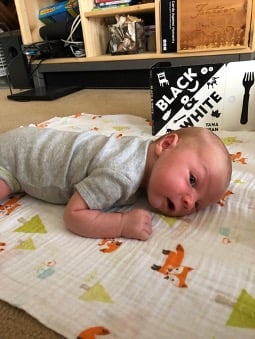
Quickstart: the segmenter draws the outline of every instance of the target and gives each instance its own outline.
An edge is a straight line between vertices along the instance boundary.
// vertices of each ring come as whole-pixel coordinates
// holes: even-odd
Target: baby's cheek
[[[149,202],[152,207],[156,209],[157,209],[161,210],[160,209],[162,205],[162,199],[158,196],[154,194],[153,196],[153,194],[149,194],[148,197]]]

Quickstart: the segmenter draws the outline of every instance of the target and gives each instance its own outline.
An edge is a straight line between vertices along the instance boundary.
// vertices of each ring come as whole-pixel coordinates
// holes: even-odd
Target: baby
[[[148,201],[152,208],[167,216],[182,216],[192,213],[220,200],[229,185],[232,169],[228,151],[220,139],[208,129],[193,127],[178,130],[165,135],[156,140],[144,140],[140,137],[126,136],[117,139],[114,135],[108,137],[91,131],[82,133],[27,127],[7,132],[0,136],[0,200],[8,197],[11,193],[24,192],[33,197],[55,204],[65,204],[64,221],[69,230],[83,237],[104,238],[123,237],[147,240],[152,232],[152,212],[142,209],[132,209],[126,212],[113,212],[108,210],[112,207],[122,206],[133,202],[137,192],[143,189],[147,194]]]

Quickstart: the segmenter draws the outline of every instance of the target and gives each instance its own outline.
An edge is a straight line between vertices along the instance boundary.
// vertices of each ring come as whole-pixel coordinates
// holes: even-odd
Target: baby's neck
[[[145,168],[143,176],[140,187],[146,190],[148,186],[149,181],[152,169],[156,160],[155,151],[155,142],[151,142],[148,148],[148,150],[146,160]]]

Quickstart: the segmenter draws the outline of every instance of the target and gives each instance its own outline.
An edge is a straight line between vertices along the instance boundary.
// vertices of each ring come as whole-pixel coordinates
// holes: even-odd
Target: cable
[[[80,14],[78,14],[74,20],[71,26],[70,33],[66,40],[62,39],[60,40],[64,42],[64,46],[66,47],[69,46],[72,53],[75,57],[82,57],[86,56],[84,48],[84,42],[82,41],[76,41],[73,39],[73,35],[78,27],[81,23],[81,21]]]
[[[23,54],[23,53],[22,49],[18,54],[12,58],[8,64],[7,62],[6,73],[7,83],[9,88],[10,94],[13,95],[12,86],[10,75],[10,69],[14,61]],[[33,79],[33,75],[37,70],[42,62],[48,58],[41,59],[33,70],[32,70],[31,66],[34,59],[35,60],[37,59],[33,56],[30,56],[30,59],[28,63],[28,71],[29,79]],[[36,42],[35,44],[37,44]]]
[[[70,42],[74,42],[73,37],[73,35],[75,31],[81,22],[80,15],[77,15],[73,22],[71,26],[70,33],[67,39],[65,40],[62,39],[63,42],[64,40],[66,47]]]
[[[32,78],[34,74],[39,68],[39,67],[42,63],[44,61],[48,59],[46,58],[42,59],[40,59],[38,63],[36,65],[30,72],[30,77]],[[33,58],[34,57],[31,57],[29,65],[30,65],[30,69],[32,64]]]

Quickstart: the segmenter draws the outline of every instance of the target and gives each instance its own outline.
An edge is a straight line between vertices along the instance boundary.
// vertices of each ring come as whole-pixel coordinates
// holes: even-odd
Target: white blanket
[[[125,239],[86,239],[70,233],[65,229],[62,218],[64,207],[41,202],[28,196],[18,196],[0,204],[0,298],[24,310],[52,329],[68,338],[95,338],[99,335],[104,335],[108,338],[139,339],[160,338],[255,338],[255,147],[255,132],[219,132],[231,154],[233,162],[233,177],[228,191],[220,202],[199,213],[183,218],[167,218],[158,214],[153,215],[153,234],[147,242]],[[118,115],[114,116],[94,116],[87,113],[69,117],[52,119],[39,126],[80,131],[91,129],[107,134],[151,136],[150,122],[138,117]],[[140,200],[137,204],[147,206],[145,201]]]

